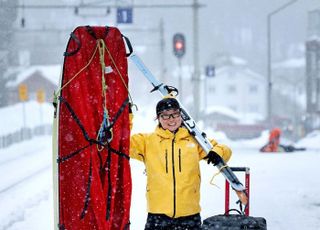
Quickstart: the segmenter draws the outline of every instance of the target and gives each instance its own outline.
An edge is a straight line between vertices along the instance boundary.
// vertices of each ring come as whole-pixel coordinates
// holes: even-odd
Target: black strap
[[[92,27],[88,25],[86,26],[85,26],[88,33],[96,40],[98,39],[98,38],[95,33]],[[108,26],[104,27],[106,28],[105,33],[103,38],[104,40],[107,36],[109,32],[110,28]]]
[[[80,216],[80,219],[83,219],[84,218],[88,208],[90,198],[90,194],[92,178],[92,159],[90,158],[89,174],[87,186],[85,200],[84,207]]]
[[[124,39],[129,51],[129,53],[126,53],[126,57],[128,57],[133,53],[133,49],[130,41],[127,37],[122,34],[121,34]]]
[[[58,224],[58,226],[59,230],[65,230],[65,228],[64,224]]]
[[[69,155],[63,157],[59,157],[57,160],[57,163],[62,163],[67,160],[68,160],[74,156],[78,154],[82,151],[88,147],[92,145],[91,143],[75,151],[70,154],[67,154]]]
[[[125,225],[124,230],[129,230],[130,228],[130,223],[131,225],[130,221]]]
[[[81,130],[85,138],[89,143],[89,145],[94,144],[105,147],[111,150],[111,152],[112,152],[118,155],[127,159],[130,159],[130,157],[124,153],[121,152],[112,148],[109,143],[103,143],[94,139],[90,138],[84,127],[82,123],[74,111],[69,103],[61,96],[60,95],[59,99],[61,102],[65,104],[72,117],[75,121]],[[117,119],[113,119],[111,126],[112,124],[112,127],[124,109],[124,107],[129,103],[125,102],[128,100],[127,98],[118,111],[115,117]],[[67,158],[70,158],[80,152],[81,151],[76,150],[76,151],[68,155]],[[70,157],[69,156],[69,155],[73,155]]]
[[[108,190],[106,199],[106,220],[109,220],[110,216],[111,208],[111,201],[112,195],[111,190],[112,192],[111,174],[111,152],[109,148],[108,155],[106,160],[106,164],[105,168],[108,178]]]
[[[69,57],[67,56],[71,56],[75,54],[79,51],[81,47],[81,43],[77,36],[76,36],[74,32],[73,31],[70,35],[70,38],[68,42],[67,48],[68,50],[69,44],[72,41],[70,40],[74,40],[77,45],[77,48],[75,50],[68,52],[67,49],[64,53],[64,56]]]
[[[60,95],[58,99],[61,101],[61,102],[65,104],[72,117],[75,121],[81,130],[86,140],[91,143],[99,144],[95,139],[91,139],[85,129],[83,125],[77,116],[69,103],[61,96]]]
[[[178,89],[172,86],[167,85],[166,84],[165,89],[167,89],[168,93],[171,94],[173,92],[175,92],[175,96],[177,96],[179,93]]]
[[[87,25],[88,26],[85,26],[88,33],[96,40],[97,40],[97,39],[96,35],[91,26]]]
[[[113,127],[117,120],[120,116],[124,110],[126,106],[127,106],[129,102],[129,98],[127,98],[122,104],[115,115],[109,127],[110,127],[109,130]]]

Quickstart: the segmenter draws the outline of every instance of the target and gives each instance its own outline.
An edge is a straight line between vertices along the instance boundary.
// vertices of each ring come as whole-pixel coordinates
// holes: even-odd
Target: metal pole
[[[183,99],[183,92],[182,94],[183,90],[183,86],[182,75],[181,58],[178,58],[179,75],[179,85],[178,83],[179,87],[179,95],[181,102]]]
[[[199,120],[200,100],[201,97],[200,92],[200,79],[199,62],[199,58],[198,51],[199,53],[198,42],[198,13],[199,5],[197,0],[194,0],[193,5],[193,56],[194,65],[193,82],[193,92],[194,98],[193,96],[194,104],[193,102],[195,120]]]
[[[208,80],[208,76],[205,76],[204,82],[204,86],[202,87],[204,91],[204,107],[206,111],[208,104],[208,97],[207,99],[208,95],[208,86],[207,88]]]
[[[283,10],[292,4],[298,1],[299,0],[293,0],[289,2],[288,2],[275,10],[271,12],[267,15],[267,79],[268,83],[267,96],[267,119],[270,126],[273,124],[271,124],[272,114],[272,78],[271,53],[271,20],[272,16]]]
[[[26,127],[26,110],[25,105],[26,107],[25,102],[22,102],[22,109],[23,123],[23,129],[27,128]]]
[[[272,98],[271,93],[272,95],[272,88],[271,69],[271,16],[272,15],[268,14],[267,19],[267,83],[268,81],[267,90],[267,119],[270,127],[271,125],[272,109],[272,101],[271,103]]]
[[[163,19],[161,18],[159,27],[160,31],[160,47],[161,69],[161,74],[160,79],[162,82],[166,82],[166,75],[165,58],[165,47],[164,30],[164,26]]]

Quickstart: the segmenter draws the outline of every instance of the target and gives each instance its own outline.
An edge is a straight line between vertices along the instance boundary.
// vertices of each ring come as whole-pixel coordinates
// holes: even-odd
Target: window
[[[256,104],[250,104],[249,107],[249,112],[254,113],[260,112],[259,111],[259,106]]]
[[[258,91],[258,86],[256,85],[250,85],[249,88],[249,93],[254,94],[256,94]]]
[[[216,87],[213,85],[209,85],[208,88],[209,93],[213,94],[214,93],[216,92]]]
[[[228,94],[232,94],[236,93],[237,89],[235,86],[236,85],[228,85],[227,88],[227,92]]]
[[[237,106],[235,105],[229,105],[229,108],[234,111],[237,112]]]

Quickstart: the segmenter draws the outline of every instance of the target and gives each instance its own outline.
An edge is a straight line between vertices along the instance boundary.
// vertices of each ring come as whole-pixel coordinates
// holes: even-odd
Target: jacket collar
[[[187,137],[190,136],[190,135],[187,129],[184,127],[183,126],[178,129],[176,133],[172,133],[171,131],[167,130],[164,129],[158,126],[157,126],[155,130],[155,133],[162,138],[167,139],[171,139],[175,138],[178,139],[182,139]]]

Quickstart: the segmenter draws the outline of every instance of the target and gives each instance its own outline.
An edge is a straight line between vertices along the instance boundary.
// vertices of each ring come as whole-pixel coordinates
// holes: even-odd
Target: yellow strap
[[[82,68],[68,81],[54,93],[55,98],[56,98],[63,88],[64,88],[74,80],[80,73],[90,65],[95,55],[98,48],[98,44],[97,44],[93,53],[87,64]]]
[[[128,87],[128,85],[126,85],[124,78],[118,68],[112,56],[110,51],[109,50],[107,46],[105,46],[106,52],[107,50],[108,55],[110,58],[110,59],[115,67],[117,72],[119,75],[121,79],[123,84],[127,90],[130,101],[133,105],[133,101],[130,93]]]
[[[221,167],[218,172],[213,175],[210,181],[210,184],[219,188],[220,188],[218,185],[213,182],[215,177],[219,175],[221,173],[222,169],[227,168],[225,167],[229,167],[226,165],[222,167]]]

